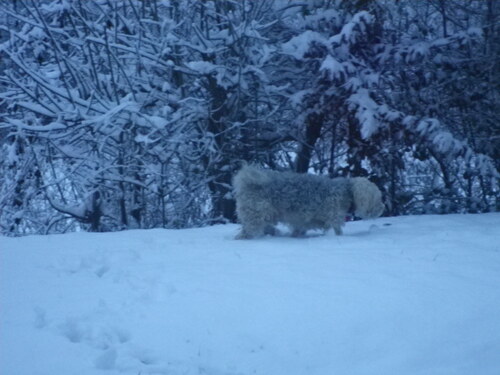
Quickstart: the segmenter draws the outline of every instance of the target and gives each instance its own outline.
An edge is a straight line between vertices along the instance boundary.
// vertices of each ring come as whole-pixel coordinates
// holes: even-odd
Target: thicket
[[[0,2],[0,230],[1,234],[58,233],[73,230],[109,231],[130,228],[181,228],[235,220],[230,178],[244,161],[268,167],[339,176],[367,176],[383,190],[387,215],[499,211],[498,180],[500,165],[500,6],[495,0],[378,0],[300,2],[279,0],[204,1],[198,0],[44,0]]]

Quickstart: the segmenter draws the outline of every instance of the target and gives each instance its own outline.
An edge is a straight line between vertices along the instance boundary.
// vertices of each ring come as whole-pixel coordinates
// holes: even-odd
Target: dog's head
[[[383,212],[385,208],[382,202],[382,195],[377,186],[365,178],[358,177],[350,179],[353,198],[354,210],[355,215],[363,219],[375,218],[380,216]]]

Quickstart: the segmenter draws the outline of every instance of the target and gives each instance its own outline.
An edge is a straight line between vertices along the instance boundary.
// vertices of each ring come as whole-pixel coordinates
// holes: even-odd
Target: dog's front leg
[[[268,235],[274,236],[278,234],[277,229],[272,225],[266,225],[265,230],[264,228],[264,232],[267,236]]]

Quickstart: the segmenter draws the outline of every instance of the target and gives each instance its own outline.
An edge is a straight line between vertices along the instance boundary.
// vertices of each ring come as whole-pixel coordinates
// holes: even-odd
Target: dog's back
[[[311,198],[323,194],[318,194],[318,189],[326,191],[331,188],[331,180],[325,177],[289,172],[280,172],[269,170],[261,169],[257,167],[246,165],[233,177],[233,187],[237,199],[249,194],[251,195],[258,194],[258,198],[273,201],[273,205],[277,207],[285,205],[288,206],[296,201],[297,204],[302,205],[306,201],[310,203]]]

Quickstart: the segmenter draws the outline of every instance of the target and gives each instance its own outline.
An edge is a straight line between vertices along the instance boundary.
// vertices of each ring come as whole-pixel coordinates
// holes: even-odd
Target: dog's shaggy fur
[[[275,225],[279,222],[289,225],[294,236],[302,236],[310,229],[321,229],[325,231],[333,227],[337,235],[343,234],[341,228],[344,224],[346,214],[352,212],[357,216],[363,218],[374,218],[380,216],[384,209],[381,199],[381,192],[376,186],[365,178],[340,178],[332,179],[322,176],[265,170],[250,166],[245,166],[233,177],[233,186],[237,204],[236,208],[238,217],[242,225],[242,231],[236,238],[251,238],[275,233]]]

